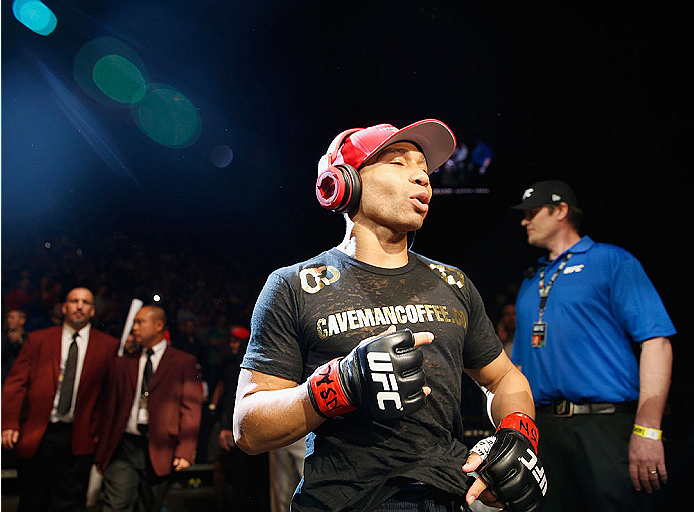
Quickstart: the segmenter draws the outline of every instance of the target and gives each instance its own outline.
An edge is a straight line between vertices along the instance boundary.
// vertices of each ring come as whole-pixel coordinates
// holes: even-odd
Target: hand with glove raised
[[[364,340],[343,358],[336,358],[317,368],[307,381],[308,393],[314,408],[320,415],[330,418],[342,415],[360,408],[368,410],[372,418],[380,420],[392,420],[412,413],[424,406],[430,389],[424,386],[424,375],[422,368],[423,355],[418,347],[433,340],[433,334],[425,332],[413,334],[410,330],[396,331],[393,325],[384,334]]]
[[[535,512],[540,510],[547,490],[547,480],[542,463],[537,456],[538,430],[532,418],[525,414],[517,412],[505,417],[501,422],[494,436],[482,439],[470,451],[470,455],[462,470],[468,474],[480,467],[479,474],[481,478],[475,481],[468,492],[468,504],[477,498],[479,492],[486,487],[498,501],[489,502],[489,495],[485,500],[490,506],[503,506],[511,512]]]

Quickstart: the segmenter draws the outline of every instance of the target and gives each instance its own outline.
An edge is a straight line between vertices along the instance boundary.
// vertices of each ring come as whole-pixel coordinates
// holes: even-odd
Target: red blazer
[[[153,468],[158,476],[168,475],[172,470],[173,459],[178,456],[194,463],[202,406],[202,385],[195,358],[186,352],[167,346],[150,383],[150,394],[148,399],[149,433],[148,451]],[[96,452],[95,462],[102,472],[106,468],[124,433],[135,396],[140,352],[131,355],[126,354],[116,360],[110,379],[104,407],[104,417],[109,419],[103,423]]]
[[[16,449],[17,457],[29,458],[34,455],[45,433],[49,420],[60,372],[62,325],[30,333],[11,369],[2,389],[1,430],[14,429],[20,433]],[[100,421],[100,410],[110,368],[117,355],[119,340],[91,327],[75,403],[72,437],[72,450],[75,455],[92,454],[95,450],[95,443]]]

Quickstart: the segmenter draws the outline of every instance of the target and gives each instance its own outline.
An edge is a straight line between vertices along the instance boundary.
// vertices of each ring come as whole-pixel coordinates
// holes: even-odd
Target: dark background
[[[127,238],[131,246],[190,247],[213,258],[242,260],[244,273],[262,281],[271,269],[305,259],[341,241],[343,218],[320,209],[313,192],[317,161],[335,135],[346,128],[388,122],[400,127],[426,117],[442,119],[468,146],[479,136],[491,143],[495,154],[484,183],[489,193],[437,196],[412,249],[462,268],[475,282],[489,306],[540,254],[526,245],[518,214],[508,210],[534,180],[560,178],[572,184],[586,213],[584,231],[596,240],[624,246],[639,258],[661,294],[680,334],[673,339],[676,359],[672,406],[687,407],[693,396],[684,371],[690,353],[686,313],[689,292],[688,207],[689,186],[685,179],[684,129],[691,124],[682,70],[689,60],[683,12],[618,1],[559,8],[555,2],[517,2],[501,6],[479,1],[441,2],[431,0],[381,2],[269,1],[45,1],[59,19],[56,30],[45,38],[30,31],[13,18],[10,1],[2,1],[2,259],[17,240],[43,251],[43,242],[60,233],[78,245],[97,238]],[[150,81],[169,84],[184,93],[197,108],[203,125],[200,138],[188,148],[174,149],[159,145],[139,130],[127,109],[104,106],[83,91],[73,77],[73,62],[78,50],[94,38],[115,37],[134,50],[146,67]],[[210,153],[217,144],[228,144],[235,154],[231,165],[220,169],[211,164]]]

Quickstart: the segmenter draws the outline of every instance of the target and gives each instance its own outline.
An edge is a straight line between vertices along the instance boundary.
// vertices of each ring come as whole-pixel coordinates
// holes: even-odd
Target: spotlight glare
[[[111,54],[103,57],[97,61],[93,68],[92,75],[94,82],[100,90],[110,98],[115,101],[122,104],[128,104],[135,103],[141,100],[144,95],[146,87],[145,79],[137,66],[122,56]]]
[[[165,85],[153,84],[148,87],[147,92],[140,102],[132,106],[131,110],[136,123],[145,134],[155,141],[164,146],[172,148],[183,148],[192,145],[199,137],[201,130],[201,122],[196,108],[185,95]]]
[[[110,107],[128,107],[142,99],[146,91],[148,76],[144,63],[133,49],[116,38],[108,37],[102,37],[93,40],[84,45],[76,54],[73,65],[73,73],[76,81],[87,94],[97,101]]]
[[[34,32],[40,35],[46,36],[53,32],[57,25],[57,19],[51,9],[46,6],[43,2],[36,0],[15,0],[12,6],[12,10],[15,17],[18,21]]]

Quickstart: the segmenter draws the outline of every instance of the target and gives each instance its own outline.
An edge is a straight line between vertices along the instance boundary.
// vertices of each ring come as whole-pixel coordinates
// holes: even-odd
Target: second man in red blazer
[[[138,510],[159,510],[168,488],[172,472],[184,469],[194,462],[201,413],[202,393],[201,379],[193,356],[168,345],[164,335],[166,320],[164,310],[153,306],[145,306],[136,315],[132,331],[134,341],[142,346],[142,350],[133,354],[127,354],[116,360],[110,379],[104,411],[109,421],[103,423],[96,454],[96,463],[103,475],[104,511],[117,510],[128,510],[138,501]]]

